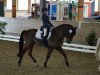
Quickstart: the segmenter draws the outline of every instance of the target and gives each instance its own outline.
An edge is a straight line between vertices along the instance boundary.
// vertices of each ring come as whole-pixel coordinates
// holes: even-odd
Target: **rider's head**
[[[45,7],[42,8],[42,13],[47,13],[48,9]]]

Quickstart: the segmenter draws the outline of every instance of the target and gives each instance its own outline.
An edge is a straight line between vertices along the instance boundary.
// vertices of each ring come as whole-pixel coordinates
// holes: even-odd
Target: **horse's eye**
[[[70,28],[69,33],[71,34],[73,32]]]

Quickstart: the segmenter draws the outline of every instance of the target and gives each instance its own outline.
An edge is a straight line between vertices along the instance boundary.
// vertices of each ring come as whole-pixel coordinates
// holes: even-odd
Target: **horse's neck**
[[[51,34],[52,36],[53,38],[53,36],[61,40],[64,39],[65,35],[65,28],[63,27],[59,28],[55,28],[53,29]]]
[[[62,26],[64,27],[58,27],[54,28],[54,31],[58,33],[58,36],[61,32],[61,35],[64,35],[66,31],[66,27]]]

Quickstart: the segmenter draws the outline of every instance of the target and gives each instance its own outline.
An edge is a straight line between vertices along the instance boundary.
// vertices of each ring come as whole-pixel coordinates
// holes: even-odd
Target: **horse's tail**
[[[17,56],[20,57],[21,57],[23,50],[23,46],[24,42],[23,35],[25,32],[26,31],[23,31],[20,36],[19,43],[19,51]]]

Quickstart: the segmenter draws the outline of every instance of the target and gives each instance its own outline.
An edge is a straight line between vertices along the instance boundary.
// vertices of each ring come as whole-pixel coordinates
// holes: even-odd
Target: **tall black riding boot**
[[[48,42],[44,36],[43,41],[43,46],[48,47]]]

